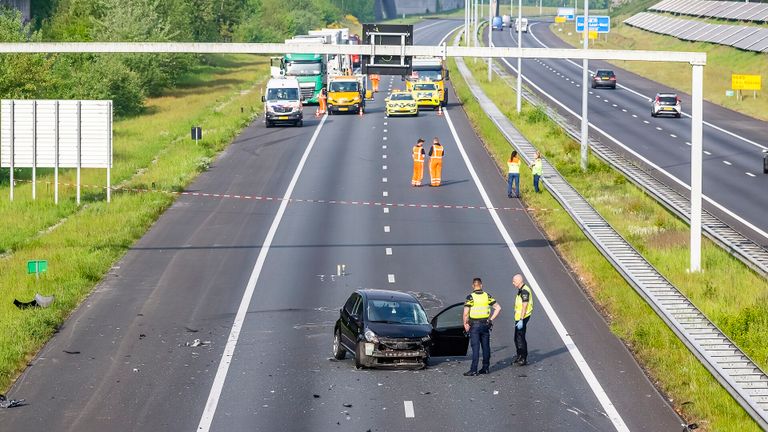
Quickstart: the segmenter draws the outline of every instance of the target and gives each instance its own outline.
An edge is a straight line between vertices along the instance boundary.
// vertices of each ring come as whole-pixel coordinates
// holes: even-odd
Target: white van
[[[522,32],[527,33],[528,31],[528,19],[523,17],[523,18],[515,20],[515,32]]]
[[[300,88],[298,80],[294,77],[275,77],[268,81],[262,100],[264,103],[264,119],[266,127],[271,127],[277,124],[292,124],[298,127],[303,126],[303,107]]]
[[[502,18],[503,27],[510,28],[511,26],[511,19],[510,15],[503,15]]]

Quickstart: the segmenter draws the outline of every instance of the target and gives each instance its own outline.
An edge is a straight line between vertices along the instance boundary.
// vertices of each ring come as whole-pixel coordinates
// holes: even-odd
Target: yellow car
[[[386,116],[403,115],[407,115],[418,116],[418,106],[411,93],[406,91],[394,91],[390,96],[385,99],[386,103]]]
[[[426,106],[432,107],[436,111],[441,103],[440,90],[438,85],[433,82],[417,82],[412,85],[412,94],[419,107]]]

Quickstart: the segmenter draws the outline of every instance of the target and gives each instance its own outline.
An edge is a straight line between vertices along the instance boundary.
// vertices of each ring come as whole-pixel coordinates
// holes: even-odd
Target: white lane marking
[[[387,149],[387,145],[382,145],[382,149]]]
[[[664,130],[660,127],[656,127],[656,130],[660,130],[658,131]]]
[[[383,154],[382,157],[382,159],[387,159],[387,155],[385,154]]]
[[[539,303],[552,323],[558,334],[571,355],[588,384],[616,429],[621,432],[629,432],[628,428],[612,403],[568,332],[560,320],[523,258],[500,219],[498,213],[478,177],[450,118],[449,110],[445,110],[444,115],[462,157],[490,215],[507,246],[534,292]]]
[[[617,104],[612,104],[612,107],[617,107]]]
[[[389,207],[383,207],[383,212],[386,214],[390,213],[389,212]]]
[[[383,177],[382,180],[383,183],[386,183],[387,181],[387,177]]]
[[[637,118],[638,116],[636,114],[632,114],[632,117]]]
[[[735,133],[720,127],[707,121],[702,121],[703,124],[740,140],[762,149],[768,149],[768,147],[762,145],[747,138],[741,136]],[[621,84],[618,84],[619,87],[647,100],[650,102],[652,99],[645,95],[631,88]],[[533,29],[529,33],[535,41],[545,48],[550,48],[538,39],[533,32]],[[564,59],[571,64],[582,70],[583,66],[569,59]],[[715,203],[712,203],[717,206],[722,210],[727,212],[728,210]],[[682,112],[682,115],[690,118],[692,117],[689,113]],[[537,23],[533,23],[530,27],[534,27]]]
[[[388,196],[388,192],[387,191],[383,191],[383,196],[386,197]]]
[[[388,248],[390,247],[386,248],[385,249],[385,254],[389,256],[390,255],[392,255],[392,248]]]
[[[388,226],[384,226],[384,231],[385,233],[389,233],[390,231],[390,226],[386,225]]]
[[[693,145],[689,142],[687,141],[686,141],[685,144],[689,146]]]
[[[626,145],[599,127],[590,122],[589,126],[644,163],[653,169],[665,175],[670,179],[679,185],[690,191],[690,186],[659,166]],[[747,227],[759,235],[768,239],[768,232],[764,231],[729,209],[706,195],[702,195],[703,199],[709,203]],[[544,95],[580,121],[581,116],[556,99],[533,82],[523,74],[522,78],[535,89]],[[505,58],[500,59],[517,74],[517,69],[509,63]],[[637,117],[634,113],[632,117]]]
[[[383,165],[382,168],[383,170],[387,170],[387,165]]]
[[[647,124],[651,123],[649,121],[645,120],[643,120],[643,123]]]
[[[322,119],[315,130],[302,156],[285,193],[283,199],[266,236],[248,281],[240,303],[218,366],[205,407],[196,431],[209,432],[212,423],[239,338],[242,327],[261,272],[277,230],[308,157],[316,142],[320,132],[327,118],[327,114]]]
[[[413,403],[412,401],[404,401],[404,405],[405,417],[408,418],[414,418],[415,416],[414,410]]]
[[[745,174],[751,177],[756,177],[755,174],[754,174],[750,172],[746,172]]]
[[[388,124],[388,122],[385,121],[384,124],[386,127]]]
[[[622,109],[622,112],[627,112],[627,110],[626,109]]]
[[[723,160],[723,163],[730,166],[732,165],[732,163],[726,160]]]
[[[383,129],[383,131],[385,134],[388,130],[387,129]]]
[[[383,140],[386,141],[387,139],[386,135],[384,138],[383,136]]]
[[[677,138],[677,135],[673,134],[670,134],[670,137],[675,138]]]
[[[393,274],[388,274],[388,283],[394,284],[395,282],[395,275]]]
[[[712,153],[708,151],[704,150],[703,152],[707,155],[711,155]]]

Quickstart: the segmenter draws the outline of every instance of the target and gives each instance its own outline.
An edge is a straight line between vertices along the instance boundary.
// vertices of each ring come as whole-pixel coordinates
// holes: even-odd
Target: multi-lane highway
[[[617,89],[589,89],[589,120],[592,134],[605,143],[656,171],[658,178],[682,193],[690,183],[691,121],[689,115],[682,118],[653,118],[650,114],[650,99],[657,93],[676,90],[603,62],[590,62],[590,69],[607,68],[616,70],[619,85]],[[706,208],[761,245],[768,246],[768,220],[765,216],[765,210],[768,206],[768,175],[762,173],[762,149],[768,149],[766,137],[767,124],[707,102],[704,107],[703,151],[703,189]],[[580,62],[568,60],[554,60],[524,59],[522,67],[525,83],[541,95],[544,100],[567,116],[581,118],[582,70]],[[523,34],[523,47],[569,47],[549,30],[548,22],[536,22],[531,25],[527,34]],[[517,34],[506,29],[502,32],[494,32],[494,46],[517,46]],[[690,113],[690,96],[678,91],[682,99],[684,113]],[[516,74],[516,59],[507,59],[504,65]],[[681,73],[691,74],[681,65]]]
[[[386,78],[364,117],[339,115],[305,121],[305,128],[267,128],[255,120],[189,189],[201,192],[227,194],[233,198],[181,197],[125,256],[36,358],[12,389],[9,396],[28,400],[28,406],[0,413],[3,431],[257,431],[278,429],[288,431],[444,431],[679,430],[681,421],[597,312],[518,201],[506,198],[505,183],[458,105],[450,105],[443,117],[429,111],[416,118],[385,118],[384,91],[403,87],[399,78]],[[490,376],[462,377],[469,365],[466,357],[434,359],[433,366],[421,371],[355,370],[353,360],[331,361],[332,330],[340,307],[354,288],[386,288],[417,293],[431,314],[466,297],[474,276],[479,276],[504,309],[491,337],[494,350]],[[529,332],[530,366],[511,366],[514,355],[511,275],[523,271],[538,294]],[[410,148],[418,137],[439,136],[446,150],[441,188],[411,187]],[[437,45],[458,22],[432,22],[416,26],[416,43]],[[363,205],[352,201],[514,207],[507,211]],[[349,204],[337,204],[237,199],[242,195],[344,201]],[[337,264],[346,265],[346,276],[336,277]]]

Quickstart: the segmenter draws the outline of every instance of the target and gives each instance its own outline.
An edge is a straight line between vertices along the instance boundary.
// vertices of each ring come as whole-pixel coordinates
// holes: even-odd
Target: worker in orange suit
[[[412,149],[412,156],[414,165],[413,168],[412,186],[417,187],[422,185],[423,173],[424,169],[425,153],[423,146],[424,140],[419,138],[416,144]]]
[[[444,148],[440,143],[438,137],[435,137],[428,154],[430,158],[429,161],[429,168],[431,180],[431,186],[434,187],[440,186],[441,182],[442,162],[443,164]]]
[[[327,98],[326,94],[325,89],[321,89],[320,95],[318,96],[319,108],[319,113],[321,114],[325,114],[326,110],[326,106]]]
[[[373,91],[374,93],[379,91],[379,87],[380,75],[378,74],[371,74],[370,77],[372,83]]]

